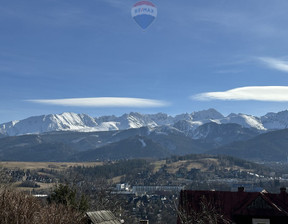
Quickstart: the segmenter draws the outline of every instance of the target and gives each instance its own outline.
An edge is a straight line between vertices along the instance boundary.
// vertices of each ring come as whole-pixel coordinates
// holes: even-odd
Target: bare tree
[[[40,212],[36,215],[35,220],[35,224],[37,223],[48,224],[67,224],[65,223],[74,224],[82,224],[86,223],[84,214],[83,213],[76,211],[71,208],[61,204],[50,204],[52,205],[47,205],[40,210]]]
[[[40,208],[39,204],[35,198],[28,196],[27,196],[22,193],[9,189],[5,188],[1,193],[0,198],[0,223],[7,224],[17,224],[19,223],[24,224],[33,223],[34,217],[34,215],[38,212]]]
[[[184,202],[182,206],[181,205],[179,209],[177,209],[178,216],[178,220],[179,220],[181,224],[228,224],[232,223],[228,220],[222,215],[220,210],[204,196],[200,199],[199,210],[195,210],[189,207],[188,203]]]
[[[1,188],[5,187],[4,188],[9,185],[11,184],[11,179],[12,179],[10,175],[8,174],[7,170],[3,169],[5,168],[0,167],[0,186]]]
[[[45,224],[64,224],[68,223],[73,224],[86,224],[85,216],[80,212],[70,207],[60,204],[44,204],[39,200],[33,196],[27,195],[22,192],[18,192],[10,188],[4,188],[0,193],[0,224],[36,224],[40,223]]]

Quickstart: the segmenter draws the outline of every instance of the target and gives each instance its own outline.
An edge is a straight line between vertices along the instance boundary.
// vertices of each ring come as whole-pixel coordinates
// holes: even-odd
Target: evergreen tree
[[[48,198],[48,201],[51,205],[51,203],[62,204],[66,206],[77,210],[83,212],[87,211],[89,207],[89,205],[87,197],[83,194],[79,195],[75,187],[71,187],[67,184],[63,185],[64,184],[59,184],[61,185],[56,186],[52,193],[51,194]]]

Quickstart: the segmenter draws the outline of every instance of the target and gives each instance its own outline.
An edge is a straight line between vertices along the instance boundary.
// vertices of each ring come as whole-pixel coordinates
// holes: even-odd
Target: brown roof
[[[185,190],[180,192],[180,198],[179,207],[182,208],[189,213],[193,210],[194,211],[199,211],[200,209],[201,200],[204,198],[210,203],[217,208],[220,213],[228,220],[233,220],[233,216],[241,215],[246,216],[260,216],[262,217],[266,215],[273,216],[288,216],[288,197],[287,193],[283,191],[279,194],[275,194],[264,192],[246,192],[242,191],[236,192],[214,191],[189,191]]]
[[[93,224],[121,224],[121,221],[115,217],[115,216],[111,211],[101,210],[103,211],[99,211],[87,212],[86,214],[89,218]]]

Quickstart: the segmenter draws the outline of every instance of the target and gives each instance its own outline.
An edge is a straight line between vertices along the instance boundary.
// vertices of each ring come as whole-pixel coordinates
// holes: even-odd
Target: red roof
[[[219,212],[228,220],[233,220],[233,217],[238,216],[256,216],[260,217],[283,216],[288,216],[288,196],[286,192],[282,192],[279,194],[275,194],[264,192],[246,192],[242,191],[236,192],[214,191],[189,191],[185,190],[180,192],[180,198],[179,207],[186,209],[184,210],[190,213],[192,210],[196,211],[200,210],[201,201],[204,198],[211,204],[216,207]]]
[[[147,5],[151,6],[156,7],[152,2],[146,1],[139,1],[141,2],[136,2],[138,3],[134,4],[134,7],[141,5]]]

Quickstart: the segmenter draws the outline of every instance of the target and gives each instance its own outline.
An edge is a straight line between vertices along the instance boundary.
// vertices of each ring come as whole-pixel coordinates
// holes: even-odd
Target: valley
[[[142,218],[146,218],[155,223],[160,222],[165,220],[165,223],[175,223],[177,215],[177,211],[175,205],[178,203],[179,189],[202,190],[206,190],[237,191],[238,186],[245,186],[245,190],[250,191],[259,191],[264,188],[270,192],[278,192],[280,187],[288,184],[287,164],[272,163],[266,164],[258,164],[244,160],[226,156],[216,156],[196,154],[169,157],[165,159],[137,159],[88,163],[84,162],[77,163],[57,162],[0,162],[1,185],[23,191],[41,198],[46,197],[60,184],[71,186],[79,192],[83,193],[89,198],[90,208],[96,210],[108,209],[113,211],[115,215],[126,214],[126,222],[131,223]]]

